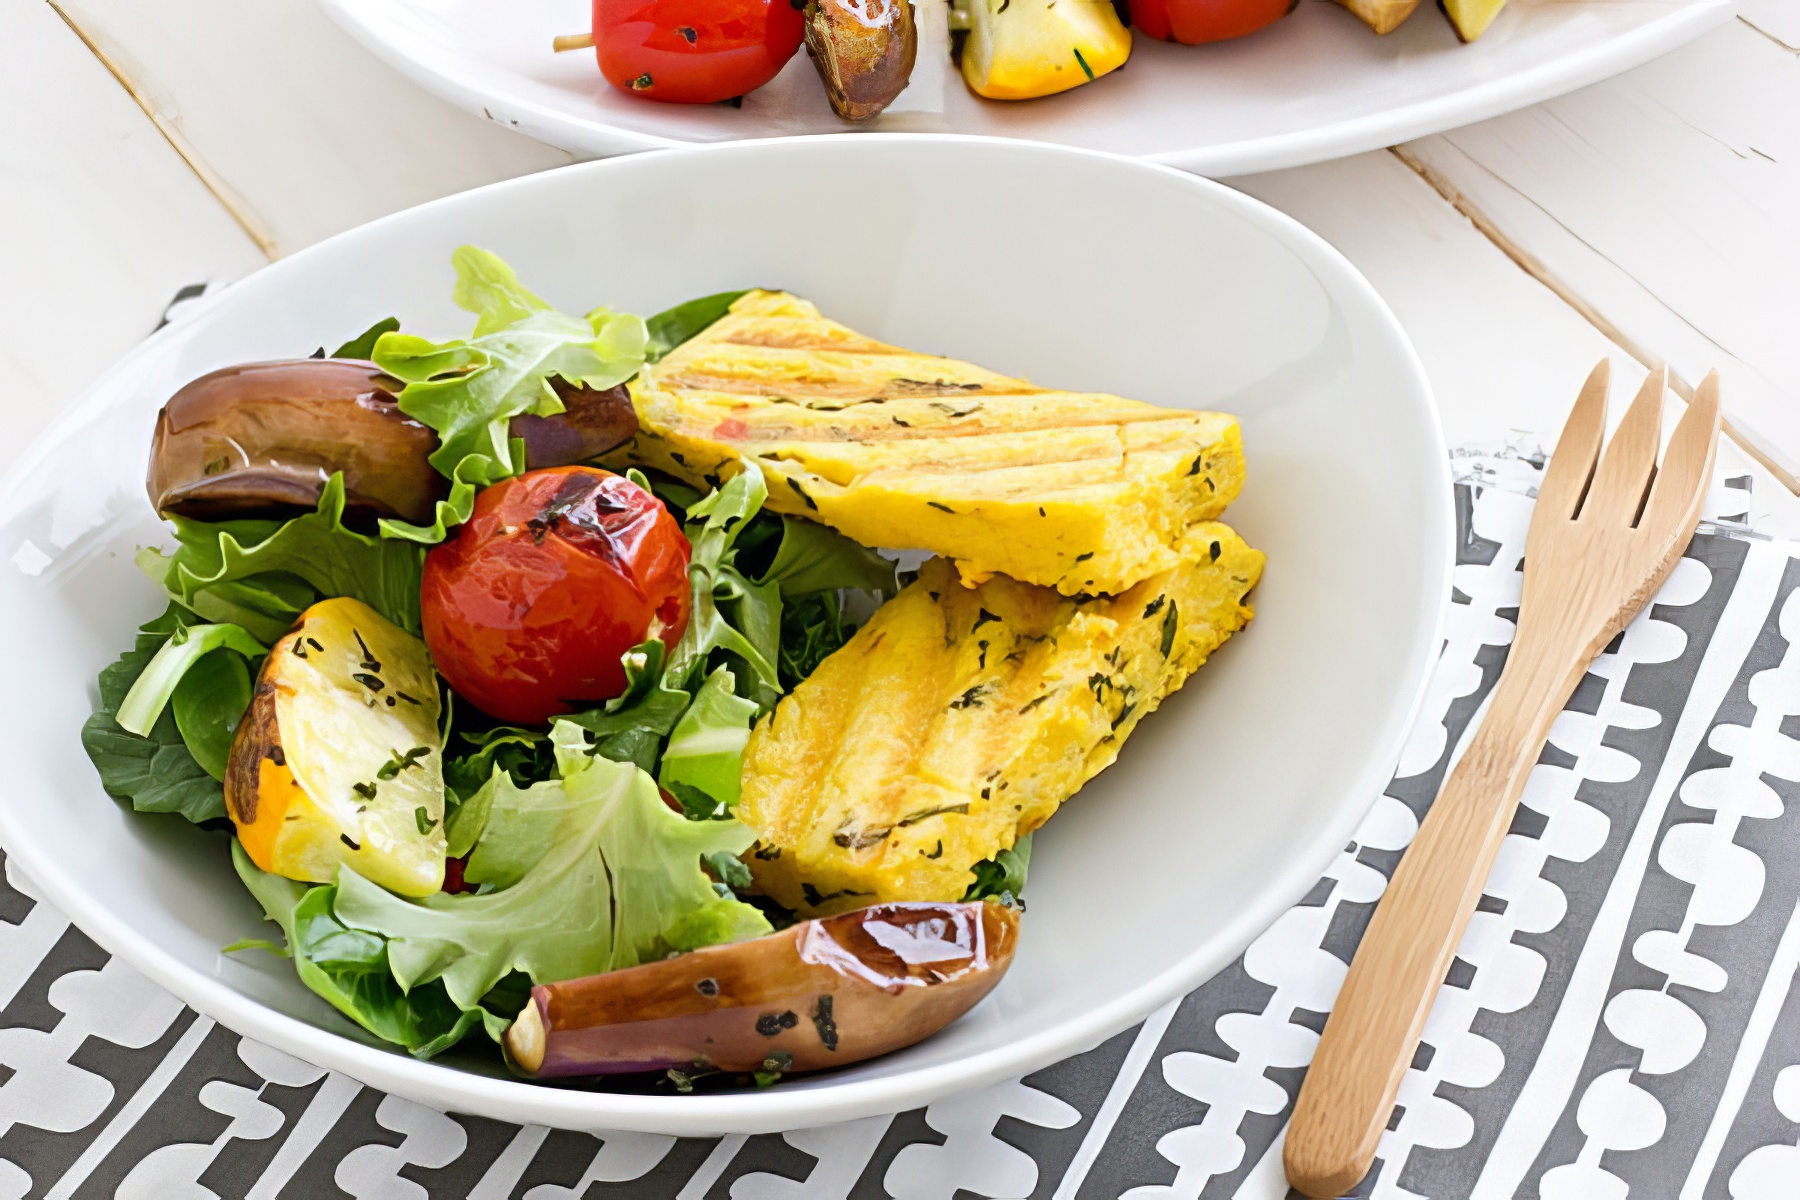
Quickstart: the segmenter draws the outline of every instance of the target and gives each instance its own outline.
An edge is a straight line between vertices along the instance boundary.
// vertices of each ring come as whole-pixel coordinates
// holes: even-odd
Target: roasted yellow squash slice
[[[1260,577],[1264,558],[1223,524],[1208,521],[1187,530],[1175,565],[1112,598],[1072,598],[1000,575],[965,589],[950,564],[937,558],[757,726],[746,748],[737,816],[760,836],[747,859],[758,884],[777,901],[811,917],[893,900],[959,900],[974,878],[970,868],[1041,825],[1086,781],[1112,763],[1132,729],[1253,614],[1244,597]]]
[[[262,870],[304,882],[332,882],[340,863],[404,896],[424,896],[441,890],[446,854],[438,688],[425,645],[358,600],[338,597],[314,604],[270,651],[255,686],[252,702],[234,739],[225,777],[225,802],[245,850]]]
[[[1239,424],[1228,415],[1163,408],[1114,396],[1048,390],[962,362],[919,354],[875,341],[820,316],[815,306],[786,293],[752,292],[738,300],[729,314],[643,372],[630,388],[641,432],[608,461],[656,468],[708,489],[754,460],[768,479],[770,509],[822,521],[865,545],[926,550],[954,560],[965,581],[974,584],[996,573],[1074,593],[1114,593],[1175,566],[1191,526],[1218,515],[1243,485]]]

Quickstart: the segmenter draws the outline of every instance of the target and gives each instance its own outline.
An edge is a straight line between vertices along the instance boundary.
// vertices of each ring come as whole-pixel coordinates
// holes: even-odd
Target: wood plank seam
[[[1558,276],[1543,261],[1513,240],[1456,186],[1403,145],[1390,147],[1390,152],[1417,175],[1524,272],[1553,293],[1602,334],[1649,371],[1668,370],[1669,387],[1686,402],[1692,403],[1694,392],[1692,386],[1650,348],[1633,339]],[[1722,421],[1722,432],[1791,492],[1800,496],[1800,480],[1728,418]],[[1709,336],[1707,342],[1717,345]]]
[[[44,0],[48,5],[114,78],[149,119],[176,153],[196,175],[203,185],[270,262],[281,256],[275,237],[258,217],[206,163],[176,125],[159,111],[114,56],[110,55],[56,0]]]
[[[1775,44],[1779,47],[1800,56],[1800,46],[1791,45],[1773,33],[1760,27],[1753,21],[1739,14],[1737,19],[1749,28]]]

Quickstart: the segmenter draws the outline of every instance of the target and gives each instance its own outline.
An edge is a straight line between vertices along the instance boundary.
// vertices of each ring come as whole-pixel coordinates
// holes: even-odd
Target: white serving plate
[[[1378,38],[1348,11],[1327,0],[1301,0],[1295,13],[1249,38],[1190,48],[1138,37],[1125,69],[1061,96],[1023,103],[986,102],[969,93],[948,61],[924,56],[908,95],[867,127],[886,132],[944,132],[1030,139],[1150,158],[1212,177],[1284,168],[1370,150],[1488,118],[1574,90],[1646,62],[1731,18],[1732,0],[1513,0],[1480,40],[1465,47],[1428,0],[1395,33]],[[643,149],[749,138],[843,132],[849,128],[832,115],[804,49],[772,83],[746,97],[741,108],[663,104],[624,95],[603,82],[590,52],[551,53],[553,36],[588,30],[589,4],[578,0],[321,0],[333,19],[411,80],[463,108],[570,151],[603,156]]]
[[[1448,465],[1426,379],[1396,320],[1357,271],[1317,236],[1254,199],[1170,168],[1057,147],[944,137],[803,138],[625,157],[497,184],[380,220],[290,257],[229,288],[213,307],[166,328],[117,365],[25,457],[0,498],[0,619],[12,632],[0,730],[9,779],[0,793],[0,842],[48,897],[97,941],[191,1004],[241,1033],[420,1103],[522,1123],[687,1134],[775,1131],[896,1110],[1028,1072],[1096,1044],[1217,972],[1317,879],[1386,782],[1437,651],[1453,553]],[[230,869],[225,835],[127,810],[104,794],[77,738],[95,696],[94,676],[163,603],[130,563],[136,546],[166,540],[141,487],[154,412],[181,383],[227,363],[308,353],[392,313],[428,336],[461,336],[472,320],[450,304],[450,251],[468,241],[496,250],[551,302],[578,312],[603,303],[647,313],[696,295],[755,284],[790,288],[861,331],[1065,387],[1118,392],[1172,406],[1223,408],[1243,417],[1250,483],[1225,517],[1270,556],[1255,623],[1138,730],[1120,758],[1039,835],[1020,952],[1011,973],[984,1004],[936,1037],[897,1055],[762,1091],[656,1097],[552,1088],[516,1080],[474,1056],[423,1063],[372,1042],[301,986],[284,959],[217,948],[271,930]],[[1110,206],[1159,231],[1154,239],[1127,239],[1092,215]]]

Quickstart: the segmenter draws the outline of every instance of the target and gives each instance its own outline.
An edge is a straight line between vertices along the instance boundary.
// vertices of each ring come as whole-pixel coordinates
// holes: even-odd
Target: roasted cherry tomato
[[[1234,38],[1257,31],[1293,11],[1299,0],[1128,0],[1132,26],[1149,37],[1192,45]]]
[[[623,477],[591,467],[576,466],[532,471],[481,491],[470,520],[427,556],[422,587],[423,632],[437,669],[459,694],[495,719],[532,724],[618,696],[627,685],[620,655],[652,637],[673,648],[689,621],[689,545],[672,515],[653,495]]]
[[[593,0],[593,38],[601,74],[617,88],[650,99],[679,103],[710,103],[741,97],[771,80],[795,53],[803,36],[803,5],[790,0]]]

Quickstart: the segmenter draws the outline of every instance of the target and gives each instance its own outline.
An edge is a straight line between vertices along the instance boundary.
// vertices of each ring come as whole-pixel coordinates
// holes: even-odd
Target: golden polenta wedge
[[[760,836],[747,860],[760,886],[779,902],[809,916],[894,900],[958,900],[974,878],[970,868],[1041,825],[1086,781],[1111,764],[1134,727],[1253,615],[1244,597],[1261,575],[1264,557],[1223,524],[1207,521],[1188,530],[1177,564],[1112,598],[1072,598],[1000,575],[965,589],[950,564],[937,558],[755,728],[745,752],[738,816]]]
[[[915,353],[878,342],[822,317],[810,303],[785,293],[751,292],[738,300],[728,315],[650,367],[630,387],[641,431],[608,461],[656,468],[708,489],[754,460],[766,474],[771,510],[818,519],[865,545],[926,550],[954,560],[965,581],[975,583],[995,573],[1075,593],[1115,593],[1174,566],[1191,525],[1218,515],[1242,486],[1244,468],[1238,423],[1225,414],[1169,409],[1108,395],[1048,390],[959,361]]]

